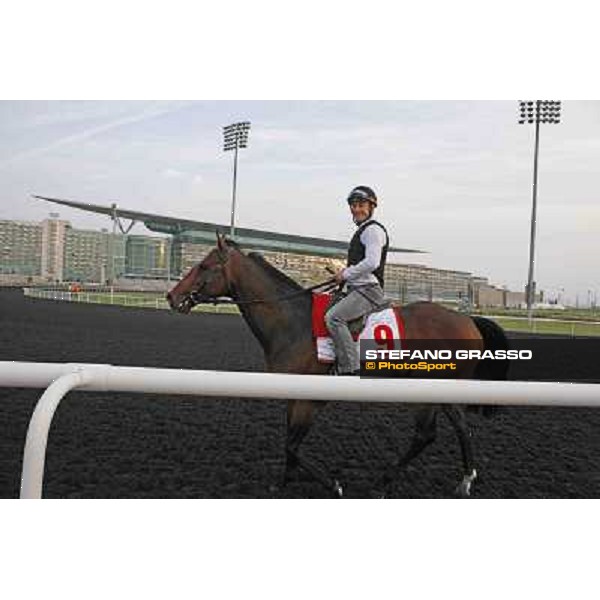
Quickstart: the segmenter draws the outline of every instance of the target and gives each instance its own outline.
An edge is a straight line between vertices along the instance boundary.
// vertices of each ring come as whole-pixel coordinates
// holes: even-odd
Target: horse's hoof
[[[455,496],[459,498],[470,498],[470,484],[466,484],[462,482],[456,487],[455,492]]]
[[[469,498],[471,495],[471,490],[472,484],[477,477],[477,473],[474,468],[470,475],[465,475],[463,479],[460,484],[456,487],[455,493],[458,497],[463,498]]]
[[[337,498],[343,498],[343,489],[339,481],[335,480],[334,480],[333,491],[334,497]]]

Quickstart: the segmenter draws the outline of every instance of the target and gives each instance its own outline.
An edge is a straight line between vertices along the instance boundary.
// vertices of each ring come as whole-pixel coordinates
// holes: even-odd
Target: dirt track
[[[282,476],[285,432],[285,402],[206,398],[202,401],[178,396],[70,393],[61,404],[54,419],[49,439],[44,486],[44,497],[139,497],[252,498],[273,497],[268,488]],[[244,322],[237,316],[195,314],[187,317],[162,311],[49,302],[24,298],[20,291],[4,290],[0,292],[0,360],[55,362],[88,362],[135,366],[258,371],[262,370],[262,352]],[[479,478],[473,493],[478,498],[600,497],[600,409],[508,408],[490,421],[471,415]],[[347,497],[368,497],[373,484],[399,448],[404,449],[413,431],[410,410],[400,406],[335,404],[321,412],[303,447],[304,454],[322,462],[343,482]],[[457,442],[447,421],[440,420],[437,441],[408,470],[397,488],[397,497],[449,497],[460,478],[460,456]],[[0,498],[18,498],[23,447],[27,425],[41,390],[0,389]],[[274,497],[315,498],[327,496],[317,483],[300,479]]]

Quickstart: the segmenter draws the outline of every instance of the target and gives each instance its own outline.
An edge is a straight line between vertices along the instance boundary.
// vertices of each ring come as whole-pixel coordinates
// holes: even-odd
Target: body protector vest
[[[358,228],[351,240],[349,246],[347,260],[347,266],[351,266],[357,264],[363,260],[365,256],[365,245],[361,242],[360,237],[364,230],[371,226],[381,227],[385,234],[386,240],[382,250],[380,262],[378,266],[373,272],[383,290],[384,284],[384,270],[389,244],[389,237],[385,228],[382,224],[374,220],[371,220]]]

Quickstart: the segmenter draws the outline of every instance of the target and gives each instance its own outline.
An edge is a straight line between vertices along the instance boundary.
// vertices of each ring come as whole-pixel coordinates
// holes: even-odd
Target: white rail
[[[123,367],[99,364],[7,362],[0,362],[0,387],[47,388],[35,408],[28,430],[25,444],[21,490],[21,498],[41,498],[46,448],[49,430],[54,413],[64,395],[71,390],[206,396],[230,396],[248,398],[272,398],[286,400],[319,400],[334,401],[455,404],[499,404],[537,406],[600,407],[600,386],[596,384],[536,382],[452,380],[368,379],[303,375]]]
[[[89,304],[112,305],[139,308],[170,309],[164,293],[154,292],[142,292],[128,291],[115,292],[111,289],[74,292],[66,290],[61,290],[38,288],[24,288],[24,295],[37,299]],[[197,312],[224,314],[239,314],[239,310],[236,305],[224,304],[202,304],[193,309]]]

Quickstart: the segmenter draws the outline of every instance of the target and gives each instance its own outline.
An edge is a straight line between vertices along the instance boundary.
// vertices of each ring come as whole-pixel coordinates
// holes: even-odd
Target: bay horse
[[[331,367],[317,360],[311,320],[312,294],[269,263],[258,253],[244,254],[236,243],[217,233],[217,245],[177,283],[167,296],[170,308],[186,315],[196,304],[213,301],[221,297],[228,297],[237,304],[243,317],[262,347],[268,373],[327,374]],[[467,316],[430,302],[416,302],[400,307],[404,323],[406,340],[470,340],[477,349],[508,349],[507,339],[500,327],[488,319]],[[471,485],[476,478],[470,432],[464,409],[459,405],[443,405],[415,406],[415,434],[408,449],[395,464],[388,467],[376,486],[378,497],[391,496],[399,473],[435,439],[438,413],[443,413],[448,418],[458,438],[462,454],[463,477],[455,491],[459,496],[470,496]],[[321,401],[290,400],[287,407],[286,463],[283,484],[287,484],[296,470],[302,469],[326,487],[334,496],[341,497],[343,492],[340,482],[331,478],[319,464],[299,455],[299,449],[313,422],[315,409],[326,403]],[[488,360],[480,361],[458,361],[465,364],[452,376],[458,378],[505,379],[508,361]]]

